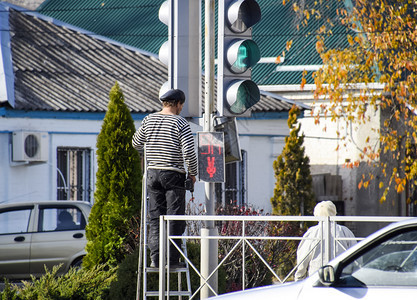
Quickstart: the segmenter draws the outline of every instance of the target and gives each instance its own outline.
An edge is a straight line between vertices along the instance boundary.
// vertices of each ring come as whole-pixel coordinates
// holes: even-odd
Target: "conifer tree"
[[[309,158],[305,154],[305,149],[303,145],[304,139],[304,134],[300,135],[301,124],[297,124],[297,118],[300,113],[299,108],[294,105],[289,112],[288,125],[290,129],[290,135],[285,138],[285,145],[282,152],[273,163],[273,165],[276,181],[276,185],[274,189],[274,195],[271,200],[274,215],[311,215],[313,211],[315,203],[312,188],[312,178],[310,172]]]
[[[129,233],[129,224],[132,217],[140,215],[141,193],[141,167],[139,154],[133,147],[131,143],[135,128],[130,112],[124,102],[124,97],[122,91],[116,81],[109,94],[110,99],[107,112],[97,139],[97,156],[98,168],[96,176],[97,180],[96,184],[95,199],[86,229],[87,243],[86,249],[87,254],[83,261],[83,266],[89,268],[102,263],[108,263],[113,266],[121,262],[126,254],[123,245]]]
[[[305,150],[303,146],[304,138],[304,134],[300,135],[301,124],[297,124],[297,118],[300,113],[299,109],[294,105],[289,112],[288,125],[290,132],[289,136],[285,138],[285,145],[282,152],[273,163],[274,170],[276,181],[274,192],[271,202],[274,215],[311,215],[315,204],[314,197],[312,190],[312,180],[310,172],[309,159],[305,154]],[[279,253],[276,263],[277,267],[277,271],[280,276],[286,276],[293,268],[296,264],[296,253],[298,242],[294,241],[287,241],[283,246],[284,250]],[[303,232],[302,228],[294,223],[288,222],[281,222],[276,233],[277,236],[302,236]]]

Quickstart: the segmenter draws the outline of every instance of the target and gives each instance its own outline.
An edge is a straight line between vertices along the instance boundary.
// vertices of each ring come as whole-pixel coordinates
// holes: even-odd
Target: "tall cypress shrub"
[[[135,129],[134,122],[128,109],[124,102],[124,97],[117,81],[110,91],[108,110],[105,116],[102,127],[97,139],[97,160],[98,164],[95,198],[86,229],[87,244],[86,248],[87,254],[83,261],[83,267],[91,268],[99,264],[108,262],[113,267],[122,261],[126,254],[123,245],[129,233],[129,223],[133,216],[140,214],[141,194],[141,167],[139,154],[132,146],[131,142]]]
[[[290,129],[290,135],[285,138],[285,145],[282,152],[273,163],[273,165],[276,181],[276,185],[274,189],[274,194],[271,200],[274,215],[312,215],[315,204],[314,197],[312,190],[312,178],[310,172],[309,158],[305,154],[305,149],[303,145],[304,141],[304,134],[300,135],[301,124],[297,124],[297,118],[300,113],[299,108],[294,105],[289,112],[288,125]]]
[[[294,105],[289,112],[288,125],[290,132],[289,136],[285,138],[285,145],[282,152],[273,163],[273,166],[276,180],[276,184],[271,202],[274,215],[311,215],[313,211],[315,203],[312,188],[312,178],[310,172],[309,158],[305,154],[305,150],[303,146],[304,138],[304,134],[300,135],[301,124],[297,124],[297,118],[300,113],[299,108]],[[282,247],[276,262],[275,262],[279,276],[286,277],[296,264],[296,253],[298,241],[286,241]],[[299,225],[292,222],[280,222],[275,234],[278,236],[302,236],[304,230]]]

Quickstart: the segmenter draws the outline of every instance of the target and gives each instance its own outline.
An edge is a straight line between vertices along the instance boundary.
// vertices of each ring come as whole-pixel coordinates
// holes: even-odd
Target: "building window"
[[[243,206],[247,204],[247,189],[246,191],[247,183],[247,170],[246,166],[247,162],[247,152],[241,149],[242,157],[242,161],[226,164],[225,168],[226,176],[225,182],[216,184],[216,195],[217,203],[226,205],[229,204],[240,206]]]
[[[57,148],[57,200],[77,200],[90,202],[92,194],[92,172],[91,149],[87,148]]]

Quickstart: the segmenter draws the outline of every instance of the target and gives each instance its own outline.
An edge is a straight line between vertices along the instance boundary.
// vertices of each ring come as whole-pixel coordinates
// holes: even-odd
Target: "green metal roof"
[[[158,18],[158,12],[163,0],[60,0],[46,0],[36,11],[62,21],[131,46],[157,54],[161,45],[167,40],[167,27]],[[344,4],[340,0],[324,1],[322,9],[327,14],[318,20],[313,17],[309,20],[307,27],[303,26],[298,19],[290,4],[283,5],[281,0],[258,0],[262,14],[262,20],[253,27],[253,38],[260,47],[262,57],[273,57],[280,56],[285,49],[288,41],[292,40],[292,47],[286,54],[285,60],[281,65],[321,65],[321,60],[315,49],[317,39],[316,32],[323,23],[324,18],[336,20],[336,7]],[[300,84],[302,76],[302,71],[276,71],[277,64],[257,64],[253,69],[252,78],[257,84],[268,85]],[[336,25],[333,29],[333,35],[326,39],[326,46],[331,48],[340,47],[346,47],[346,28]],[[314,83],[310,71],[306,78],[308,83]],[[313,5],[314,0],[307,0],[305,5]],[[201,16],[204,20],[204,12]]]
[[[280,56],[285,49],[288,41],[292,41],[292,45],[289,51],[285,55],[285,61],[278,66],[288,66],[321,65],[322,61],[316,50],[317,34],[318,29],[322,26],[324,21],[328,19],[332,20],[337,24],[336,8],[342,6],[343,2],[337,0],[323,1],[326,5],[319,8],[324,15],[320,20],[312,16],[305,27],[301,21],[300,21],[290,4],[283,5],[281,0],[258,0],[262,13],[262,20],[253,27],[253,38],[259,46],[263,57],[271,57]],[[253,70],[253,78],[259,85],[276,85],[297,84],[301,83],[302,75],[302,71],[275,71],[277,65],[273,64],[257,64]],[[343,48],[347,46],[346,29],[339,25],[332,28],[333,35],[326,38],[326,46],[330,48]],[[313,83],[312,72],[308,72],[306,78],[308,83]],[[315,0],[307,0],[305,5],[313,7]]]
[[[46,0],[36,10],[43,14],[84,29],[134,47],[154,53],[158,53],[160,47],[167,39],[167,26],[158,20],[158,12],[163,0],[103,0],[99,1],[95,0]]]

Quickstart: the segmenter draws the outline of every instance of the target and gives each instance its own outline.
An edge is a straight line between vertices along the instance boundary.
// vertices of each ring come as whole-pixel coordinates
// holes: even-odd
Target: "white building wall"
[[[11,117],[13,118],[0,117],[0,203],[29,201],[46,200],[56,199],[56,185],[57,181],[56,154],[57,147],[88,147],[93,149],[94,177],[97,170],[96,149],[96,140],[102,125],[102,120],[56,119],[38,119]],[[273,194],[275,182],[272,164],[281,151],[285,143],[284,138],[289,132],[286,119],[238,120],[238,129],[240,136],[241,149],[247,150],[247,188],[248,204],[258,209],[264,209],[269,212],[271,211],[270,199]],[[16,162],[11,161],[12,141],[12,132],[21,130],[32,131],[48,132],[49,136],[48,142],[49,157],[48,162],[38,162],[34,163]],[[198,202],[205,203],[204,182],[197,182],[194,195]],[[203,130],[201,126],[191,123],[193,133]],[[140,121],[136,121],[134,126],[138,128]],[[187,193],[187,201],[192,196]]]
[[[266,120],[238,120],[238,126],[241,148],[247,151],[248,185],[248,204],[252,206],[256,209],[263,209],[267,212],[271,212],[272,208],[270,200],[273,195],[273,191],[275,186],[275,180],[273,166],[273,162],[281,152],[285,144],[285,138],[289,133],[289,131],[286,119]]]
[[[0,160],[0,203],[46,200],[51,200],[56,199],[56,184],[57,180],[56,157],[56,149],[61,146],[80,147],[90,147],[95,154],[96,137],[101,127],[101,121],[42,119],[18,118],[0,118],[0,142],[1,140]],[[18,162],[12,161],[12,133],[15,131],[23,131],[48,132],[48,148],[49,156],[47,162]],[[97,169],[96,160],[94,156],[94,169]]]
[[[345,215],[356,215],[358,208],[361,202],[357,195],[358,185],[357,178],[360,171],[357,167],[351,168],[346,167],[347,163],[358,161],[363,161],[361,155],[366,144],[368,137],[375,149],[380,146],[372,128],[378,128],[380,121],[380,116],[378,112],[373,111],[368,113],[370,117],[370,121],[359,126],[351,123],[347,123],[343,120],[336,121],[332,121],[328,118],[320,118],[320,124],[315,124],[315,119],[306,112],[305,117],[300,120],[301,125],[301,129],[305,136],[304,146],[306,155],[310,158],[311,174],[320,174],[329,173],[333,175],[340,175],[343,183],[342,191],[343,199],[345,206]],[[347,139],[340,139],[343,135]],[[340,137],[336,134],[340,131]]]

